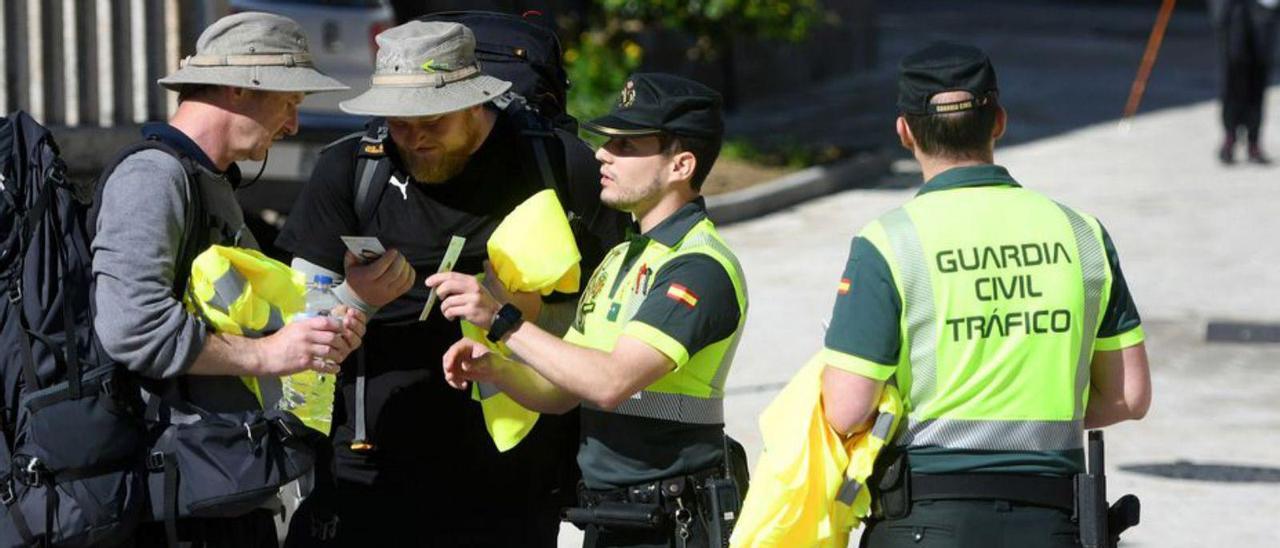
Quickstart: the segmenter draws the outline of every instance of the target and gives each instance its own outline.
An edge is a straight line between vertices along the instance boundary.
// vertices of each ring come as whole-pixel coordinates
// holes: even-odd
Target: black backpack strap
[[[388,129],[384,120],[376,119],[370,121],[367,129],[361,138],[358,149],[354,181],[354,206],[360,230],[364,230],[369,224],[375,212],[384,190],[391,177],[392,164],[385,151],[385,145],[388,139]]]
[[[388,129],[384,119],[376,118],[370,121],[360,139],[356,157],[356,166],[353,179],[354,189],[354,201],[353,206],[358,222],[358,230],[363,233],[370,223],[392,174],[392,162],[387,156],[385,148],[388,140]],[[365,391],[366,379],[365,354],[363,347],[356,350],[357,365],[355,393],[355,432],[350,447],[353,452],[363,453],[372,451],[374,447],[367,434],[366,396]]]
[[[70,276],[64,275],[62,279],[62,303],[63,321],[66,339],[63,345],[63,349],[65,361],[64,366],[68,383],[68,394],[71,399],[78,399],[81,395],[82,374],[79,356],[79,341],[74,327],[75,321],[71,306],[71,296],[75,290]],[[49,203],[55,210],[48,216],[54,236],[53,241],[59,261],[64,273],[69,270],[65,243],[61,237],[62,232],[57,211],[56,196],[50,196]],[[46,175],[46,183],[41,195],[54,195],[57,187],[65,184],[65,167],[59,159],[49,169]]]
[[[529,146],[530,150],[520,156],[529,172],[536,173],[543,187],[554,190],[572,226],[579,216],[574,212],[568,198],[568,190],[561,185],[567,177],[557,177],[550,156],[551,146],[561,146],[555,132],[555,126],[532,107],[525,98],[518,94],[508,91],[492,102],[514,122],[522,144]]]
[[[65,185],[65,165],[60,158],[55,157],[45,172],[39,188],[39,193],[31,208],[23,213],[18,223],[22,235],[20,239],[19,263],[15,270],[17,274],[10,288],[9,299],[19,320],[19,334],[23,360],[22,364],[25,392],[33,392],[41,388],[31,343],[32,330],[26,318],[23,303],[21,264],[36,229],[47,219],[51,224],[55,235],[60,234],[57,216],[56,192],[58,187]],[[79,397],[80,387],[80,376],[77,341],[75,335],[73,315],[70,309],[70,279],[63,277],[62,304],[64,325],[68,339],[64,347],[68,361],[63,364],[66,368],[72,397]],[[65,270],[67,265],[61,237],[52,238],[61,267]]]
[[[173,295],[180,301],[185,293],[191,270],[192,262],[209,244],[209,236],[205,230],[200,230],[199,224],[208,217],[198,179],[195,161],[163,141],[154,138],[150,138],[131,145],[118,154],[102,173],[97,184],[93,207],[90,213],[87,223],[90,239],[95,235],[97,218],[107,180],[121,163],[130,156],[140,151],[153,149],[162,151],[178,160],[184,170],[190,201],[187,205],[184,223],[184,236],[175,260],[175,274],[173,282]]]
[[[355,390],[355,402],[354,406],[355,416],[355,429],[352,441],[349,447],[351,451],[358,453],[366,453],[373,450],[374,446],[369,438],[367,430],[366,397],[366,355],[363,346],[355,351],[357,366]]]

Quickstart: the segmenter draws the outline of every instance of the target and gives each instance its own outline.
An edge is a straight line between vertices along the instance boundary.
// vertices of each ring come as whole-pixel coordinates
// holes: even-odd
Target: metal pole
[[[1156,21],[1150,34],[1147,46],[1137,74],[1133,83],[1122,117],[1122,123],[1131,118],[1136,114],[1163,40],[1176,0],[1163,0]]]

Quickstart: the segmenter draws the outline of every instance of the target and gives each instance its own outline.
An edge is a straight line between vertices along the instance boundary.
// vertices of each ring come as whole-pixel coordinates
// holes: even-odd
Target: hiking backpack
[[[142,515],[141,477],[137,471],[145,436],[140,393],[127,372],[109,358],[93,336],[91,305],[91,260],[89,250],[91,227],[86,224],[94,189],[69,180],[50,132],[21,111],[0,120],[0,266],[0,370],[0,541],[0,546],[60,545],[75,546],[113,543],[128,535]]]
[[[475,53],[481,67],[486,74],[512,83],[511,91],[527,100],[536,111],[556,126],[572,133],[577,132],[577,121],[567,113],[567,91],[570,84],[562,62],[563,50],[554,29],[546,25],[540,12],[527,12],[522,16],[486,11],[450,11],[426,15],[417,20],[431,22],[450,22],[462,24],[472,31],[476,40]]]
[[[321,435],[306,428],[296,418],[280,410],[250,410],[233,416],[217,416],[188,405],[182,410],[202,419],[185,425],[155,420],[141,398],[143,388],[157,396],[152,402],[182,405],[180,398],[159,397],[181,391],[183,379],[145,380],[111,359],[94,333],[93,273],[90,249],[105,181],[123,159],[145,149],[158,149],[182,162],[191,201],[186,209],[185,234],[175,264],[174,298],[184,295],[195,256],[210,244],[207,230],[200,230],[206,214],[191,159],[158,140],[144,140],[124,149],[96,181],[85,184],[69,180],[52,134],[23,112],[0,119],[0,548],[23,546],[109,546],[127,541],[141,521],[164,521],[171,546],[177,544],[176,520],[186,516],[237,516],[259,506],[283,485],[310,470]]]

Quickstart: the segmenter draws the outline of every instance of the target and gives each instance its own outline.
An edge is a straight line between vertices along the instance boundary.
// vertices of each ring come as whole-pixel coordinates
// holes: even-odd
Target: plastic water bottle
[[[336,379],[335,375],[312,370],[308,370],[282,378],[282,397],[279,405],[280,409],[291,412],[309,427],[326,434],[330,431]],[[306,305],[304,311],[296,315],[293,319],[295,321],[317,317],[330,317],[334,308],[341,304],[332,290],[333,279],[325,275],[316,275],[308,286],[305,296]],[[342,318],[333,318],[339,322]]]

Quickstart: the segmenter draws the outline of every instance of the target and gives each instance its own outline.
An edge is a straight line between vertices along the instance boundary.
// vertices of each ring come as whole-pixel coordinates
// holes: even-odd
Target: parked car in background
[[[299,117],[302,130],[300,137],[309,140],[327,140],[363,128],[364,117],[347,115],[339,110],[338,104],[368,89],[377,48],[374,36],[395,25],[394,11],[387,0],[233,0],[229,2],[230,12],[257,11],[275,13],[298,21],[308,38],[315,65],[324,73],[343,82],[352,89],[345,92],[315,94],[308,97],[301,106]]]

